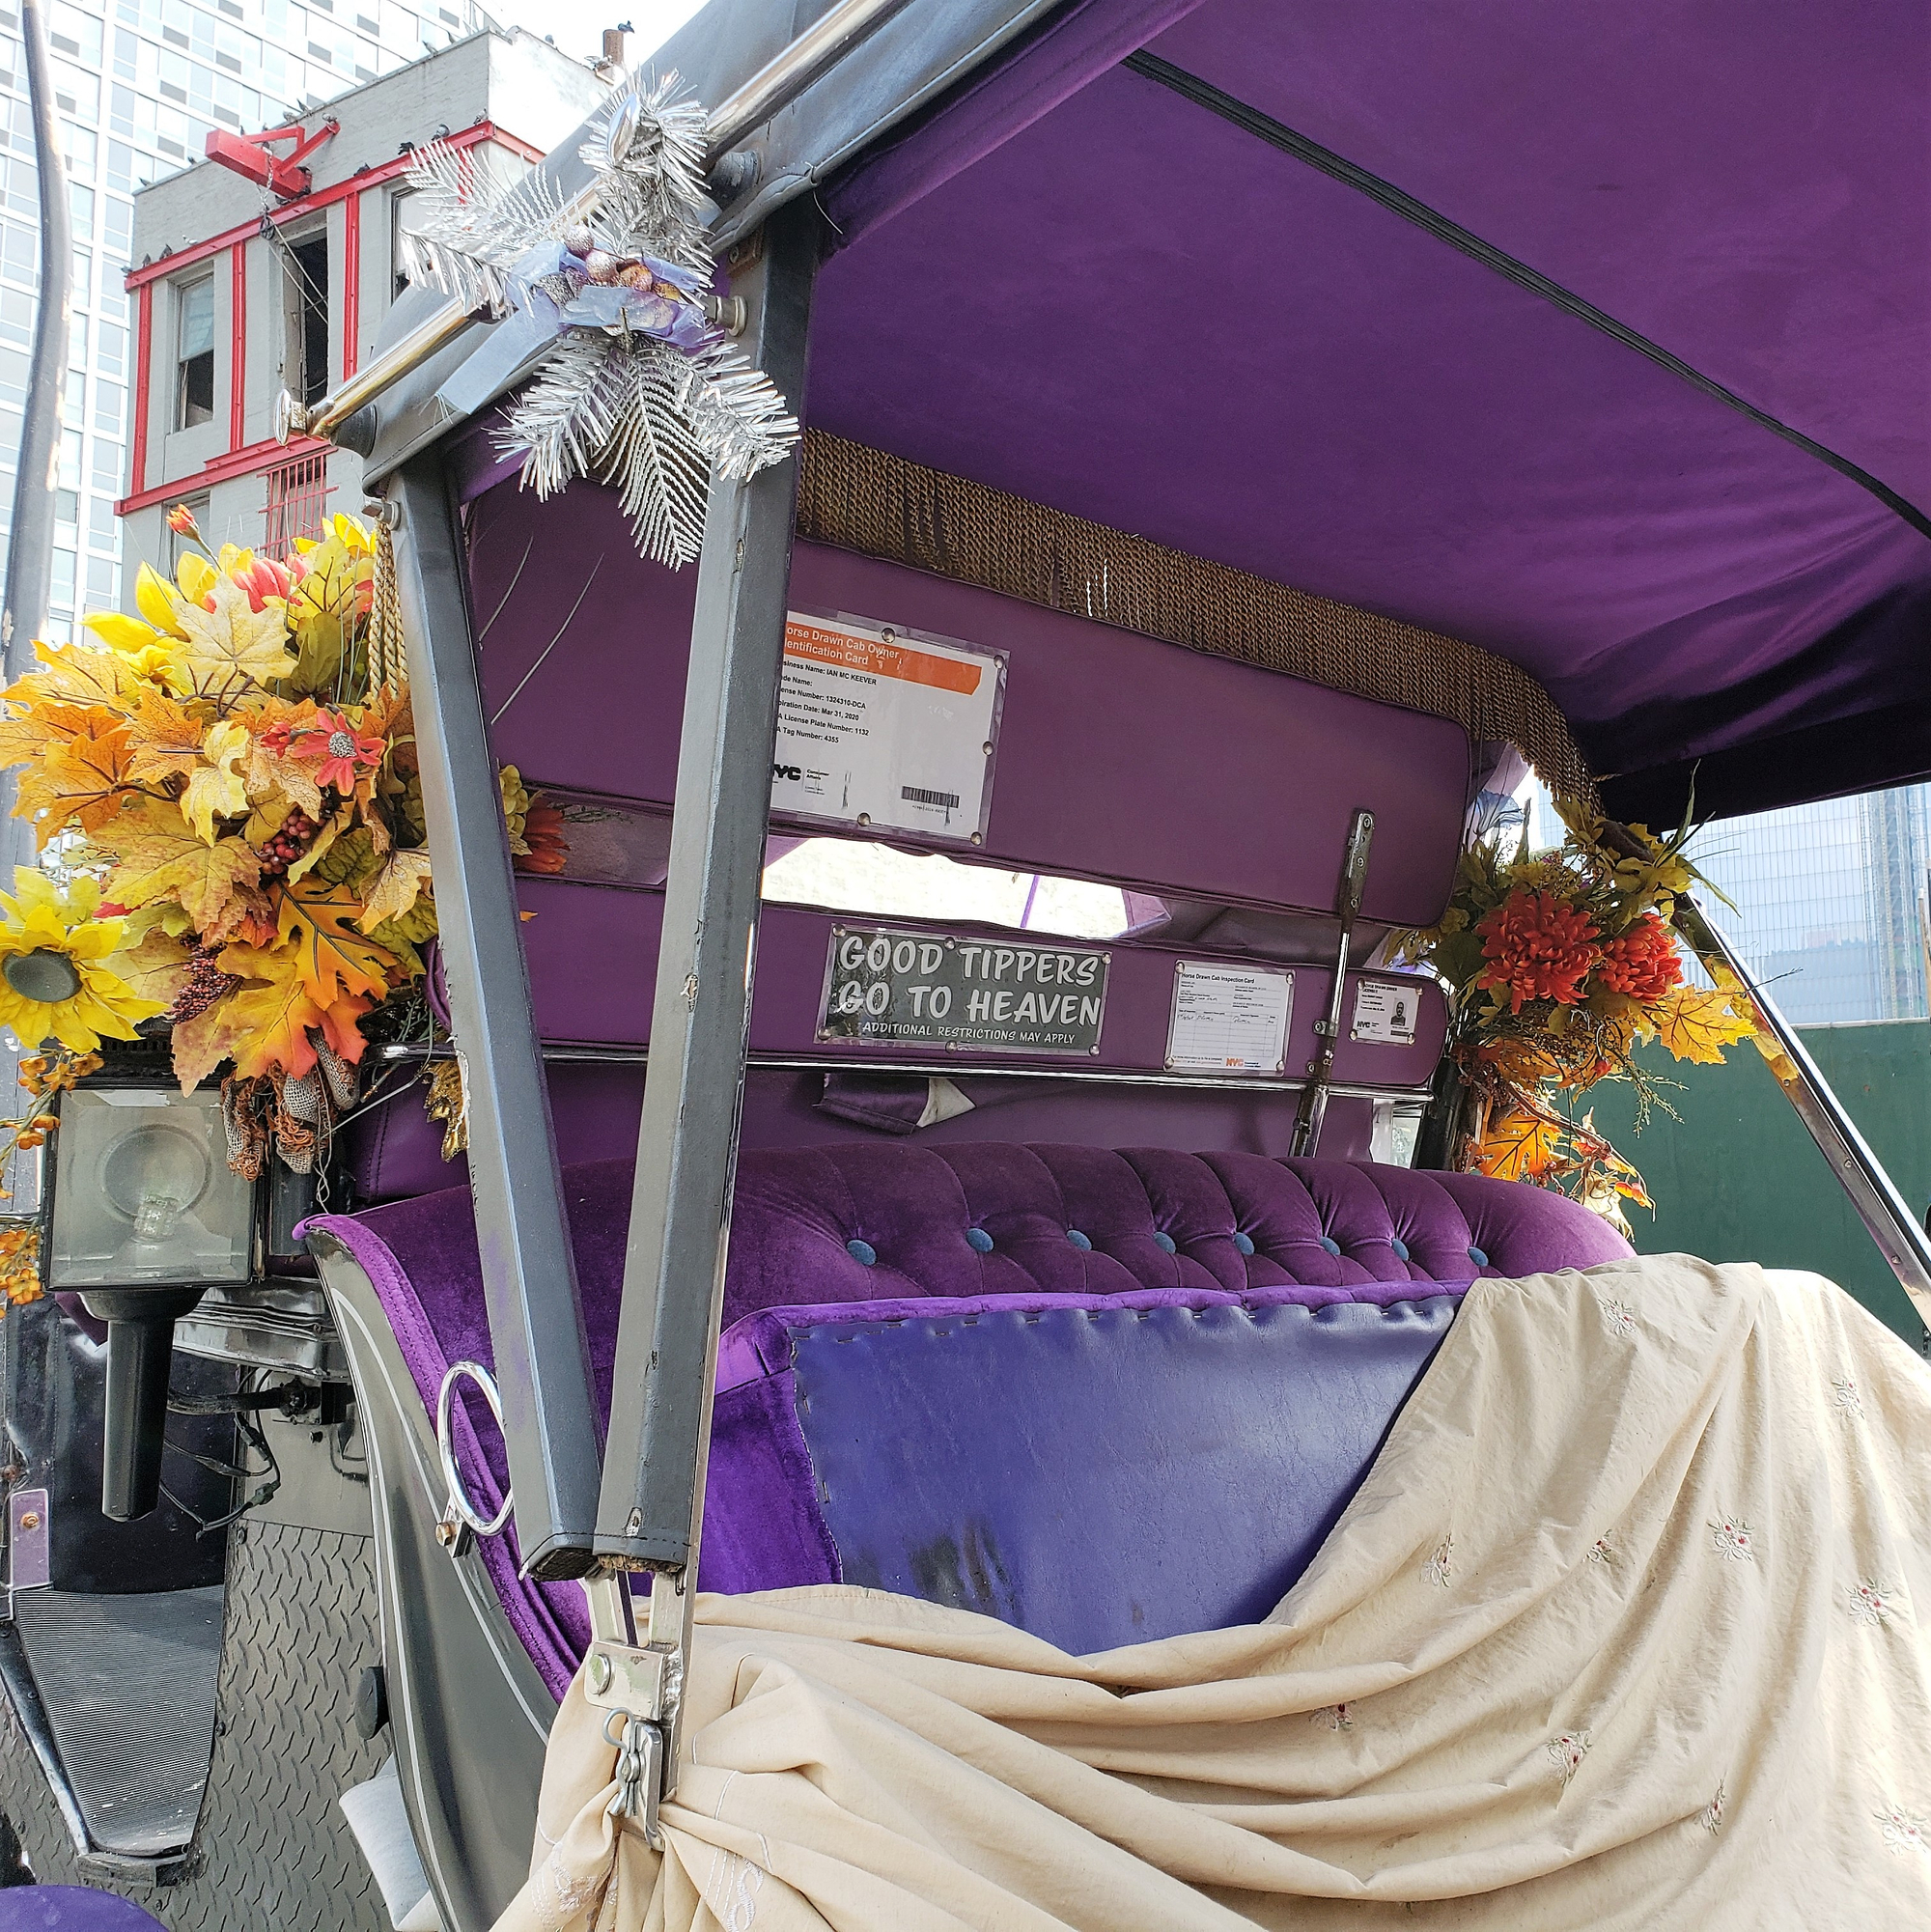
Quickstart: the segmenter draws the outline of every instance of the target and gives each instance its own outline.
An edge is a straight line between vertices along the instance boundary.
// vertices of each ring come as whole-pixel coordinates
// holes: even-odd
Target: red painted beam
[[[344,292],[342,309],[342,377],[345,380],[356,371],[359,358],[359,304],[361,278],[361,224],[364,196],[357,190],[346,199],[343,257]]]
[[[260,232],[259,215],[206,239],[172,252],[155,261],[126,271],[126,286],[132,290],[214,256],[235,243]],[[268,219],[278,226],[401,176],[409,166],[410,156],[405,154],[327,188],[309,193],[297,203],[268,211]],[[545,152],[485,121],[447,138],[450,145],[462,151],[487,141],[498,143],[527,161],[541,162]]]
[[[171,502],[235,479],[278,466],[310,454],[325,453],[333,446],[318,437],[294,436],[285,446],[270,438],[210,459],[202,470],[185,477],[133,491],[115,505],[116,515],[123,518],[159,503]]]
[[[135,357],[134,406],[131,440],[130,490],[137,496],[144,489],[150,412],[151,371],[153,356],[152,330],[152,285],[143,283],[138,292]],[[117,515],[126,514],[117,505]]]
[[[244,377],[246,357],[246,242],[238,240],[231,248],[231,303],[230,451],[241,449],[244,437]]]

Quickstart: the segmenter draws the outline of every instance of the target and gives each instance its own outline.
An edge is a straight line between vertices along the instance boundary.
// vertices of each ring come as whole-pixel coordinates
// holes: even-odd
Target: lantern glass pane
[[[254,1188],[229,1168],[218,1095],[146,1088],[83,1088],[64,1096],[54,1143],[57,1161],[49,1263],[49,1283],[58,1290],[160,1282],[246,1282],[251,1273]]]

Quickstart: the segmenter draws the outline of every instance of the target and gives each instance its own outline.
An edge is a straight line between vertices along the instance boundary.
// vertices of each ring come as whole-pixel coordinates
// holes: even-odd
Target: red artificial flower
[[[1509,994],[1511,1012],[1520,1012],[1525,1001],[1546,999],[1567,1006],[1580,1000],[1581,982],[1602,956],[1595,942],[1599,933],[1584,912],[1549,891],[1521,889],[1479,921],[1474,931],[1482,938],[1485,964],[1474,984]]]
[[[563,871],[569,854],[562,812],[539,794],[533,796],[525,815],[522,838],[529,851],[515,857],[515,870],[528,874],[554,875]]]
[[[259,613],[270,598],[286,601],[292,587],[292,578],[287,567],[269,558],[256,557],[247,568],[230,571],[231,579],[247,594],[252,611]],[[203,601],[205,607],[211,610],[215,607],[211,591]]]
[[[1683,969],[1673,938],[1661,918],[1653,911],[1645,914],[1618,937],[1603,945],[1599,978],[1603,987],[1648,1004],[1682,983]]]
[[[200,534],[195,517],[187,504],[183,502],[176,505],[168,512],[166,519],[168,528],[175,534],[200,541]]]
[[[364,737],[355,732],[342,714],[318,709],[313,724],[300,733],[292,745],[295,755],[304,759],[321,754],[322,761],[314,775],[319,786],[330,786],[345,798],[354,792],[361,772],[374,770],[378,766],[386,748],[381,737]]]

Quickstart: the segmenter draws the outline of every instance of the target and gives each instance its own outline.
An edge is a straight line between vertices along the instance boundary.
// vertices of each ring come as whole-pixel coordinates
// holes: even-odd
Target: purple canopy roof
[[[1043,40],[826,190],[843,243],[821,281],[807,409],[817,427],[1325,595],[1461,635],[1512,657],[1548,685],[1625,815],[1673,816],[1696,761],[1698,810],[1744,810],[1931,771],[1931,255],[1922,186],[1931,132],[1931,14],[1894,0],[1767,11],[1748,0],[1675,0],[1630,14],[1467,0],[1310,0],[1287,10],[1263,0],[1083,0]],[[1155,36],[1133,69],[1119,63],[1142,33]]]

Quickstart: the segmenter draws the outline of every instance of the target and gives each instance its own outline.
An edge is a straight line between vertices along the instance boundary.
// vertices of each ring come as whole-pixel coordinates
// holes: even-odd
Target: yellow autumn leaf
[[[211,585],[215,608],[210,612],[198,602],[182,604],[180,619],[187,634],[179,659],[183,681],[195,693],[205,695],[233,694],[244,686],[262,686],[283,679],[294,667],[282,603],[269,599],[260,611],[252,610],[247,593],[224,575]]]
[[[365,909],[357,922],[361,931],[369,934],[387,921],[406,915],[430,884],[431,869],[429,853],[421,850],[393,850],[366,892]]]
[[[189,776],[202,761],[202,749],[210,713],[206,705],[184,705],[159,691],[151,689],[142,692],[129,726],[133,748],[130,770],[133,776],[144,783]]]
[[[134,993],[143,998],[159,1002],[164,1008],[173,1005],[187,982],[191,951],[185,939],[172,937],[156,924],[141,935],[138,942],[109,956],[107,964]]]
[[[180,808],[207,845],[212,846],[217,839],[214,819],[242,817],[248,812],[248,798],[241,763],[249,750],[250,737],[245,725],[227,719],[210,729],[203,750],[205,762],[191,773]]]
[[[33,650],[44,670],[25,674],[0,695],[14,704],[57,701],[123,707],[144,684],[126,663],[110,651],[98,651],[78,645],[56,646],[36,640]]]
[[[1650,1010],[1657,1039],[1678,1060],[1720,1065],[1726,1046],[1751,1036],[1755,1030],[1751,1018],[1732,1010],[1732,995],[1721,988],[1708,991],[1681,987],[1667,994]]]
[[[167,898],[177,901],[203,934],[220,930],[224,915],[238,892],[259,886],[261,858],[242,839],[226,838],[208,846],[183,818],[178,805],[167,800],[142,799],[138,807],[124,814],[98,841],[110,849],[119,862],[106,886],[107,896],[131,910]]]
[[[199,604],[218,579],[220,573],[209,560],[192,551],[183,553],[177,563],[176,577],[181,597],[191,604]],[[181,609],[177,606],[177,617]]]
[[[126,728],[105,708],[93,708],[87,728],[48,746],[40,765],[23,770],[16,781],[14,814],[35,821],[38,843],[43,847],[54,832],[72,822],[88,833],[98,833],[138,796],[129,773],[131,751]]]
[[[131,657],[162,642],[160,636],[151,625],[120,612],[104,611],[87,614],[82,620],[84,627],[95,634],[110,650],[124,657]]]
[[[1490,1128],[1474,1148],[1478,1171],[1493,1177],[1516,1181],[1532,1181],[1547,1173],[1555,1161],[1562,1132],[1557,1124],[1529,1113],[1518,1111],[1506,1114],[1500,1122]]]

